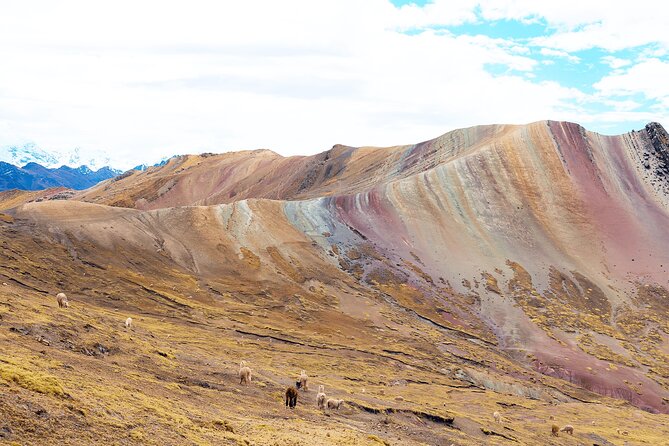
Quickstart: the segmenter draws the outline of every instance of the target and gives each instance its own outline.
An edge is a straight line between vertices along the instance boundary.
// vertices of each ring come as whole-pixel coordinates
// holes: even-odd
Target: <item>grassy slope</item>
[[[477,340],[435,327],[388,301],[373,287],[363,287],[346,275],[324,270],[324,278],[304,291],[285,275],[268,276],[264,282],[250,282],[241,270],[238,277],[205,278],[194,276],[159,255],[148,257],[141,252],[106,251],[83,244],[69,249],[26,221],[1,222],[0,299],[0,441],[19,444],[228,444],[233,445],[412,444],[593,444],[663,444],[669,436],[668,416],[648,414],[620,401],[597,396],[560,381],[522,369],[513,361]],[[283,391],[303,368],[311,375],[311,391],[301,394],[296,411],[287,411],[283,404]],[[339,412],[317,411],[315,397],[318,384],[325,384],[327,394],[347,401]],[[240,386],[235,373],[242,358],[255,370],[252,386]],[[575,435],[549,438],[550,424],[574,424]],[[484,390],[456,377],[461,369],[501,391]],[[59,289],[70,290],[71,308],[59,311],[53,296]],[[134,318],[136,327],[126,332],[122,323],[128,315]],[[504,415],[503,425],[493,424],[491,413],[497,410]],[[616,428],[630,431],[630,436],[617,435]],[[454,418],[452,425],[437,420]]]

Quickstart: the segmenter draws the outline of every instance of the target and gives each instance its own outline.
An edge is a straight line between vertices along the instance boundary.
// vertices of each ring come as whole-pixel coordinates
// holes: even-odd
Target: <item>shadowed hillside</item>
[[[657,123],[623,136],[602,136],[571,123],[539,122],[524,126],[486,126],[455,131],[421,144],[383,149],[339,147],[315,156],[285,158],[268,151],[178,157],[161,166],[111,179],[63,201],[17,192],[0,194],[2,241],[0,323],[0,371],[1,438],[25,444],[54,444],[78,434],[81,444],[459,444],[662,444],[669,434],[669,300],[667,266],[669,262],[669,137]],[[311,376],[310,391],[301,392],[295,412],[283,408],[283,392],[303,368]],[[324,384],[327,394],[345,401],[341,410],[323,412],[316,408],[317,384]],[[255,371],[252,386],[240,386],[236,373],[242,359]],[[573,424],[576,433],[550,438],[551,424]],[[70,308],[58,310],[54,295],[61,290],[70,295]],[[126,331],[122,322],[132,315],[135,328]],[[502,424],[493,421],[494,411],[502,413]]]

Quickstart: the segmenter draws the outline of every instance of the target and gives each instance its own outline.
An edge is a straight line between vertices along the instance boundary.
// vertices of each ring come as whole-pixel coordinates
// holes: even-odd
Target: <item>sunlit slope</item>
[[[106,438],[136,432],[146,444],[166,438],[174,428],[194,444],[216,441],[289,444],[328,444],[506,444],[514,439],[523,444],[662,443],[669,409],[669,209],[667,205],[668,136],[658,124],[623,136],[600,136],[572,123],[539,122],[524,126],[487,126],[460,130],[415,146],[358,149],[340,146],[314,157],[283,158],[267,151],[173,159],[166,166],[99,185],[72,199],[31,202],[19,193],[6,197],[1,222],[3,246],[0,279],[4,281],[0,342],[17,358],[0,357],[5,389],[12,391],[0,407],[18,421],[27,415],[16,404],[40,404],[53,413],[71,413],[61,432],[74,433],[84,423]],[[347,404],[344,412],[327,417],[315,409],[315,392],[305,395],[294,414],[283,413],[281,393],[302,368]],[[258,375],[257,386],[240,387],[234,373],[241,358],[250,362]],[[547,438],[553,422],[577,427],[574,437]],[[72,309],[57,311],[53,297],[60,290],[72,295]],[[129,314],[138,320],[136,332],[125,332],[123,322]],[[493,425],[491,413],[502,410],[506,423]],[[44,430],[55,443],[59,430],[51,425]],[[94,387],[100,378],[116,384],[105,389]],[[129,414],[117,414],[119,404],[129,404]],[[40,382],[58,390],[39,393]],[[233,434],[215,420],[232,422]],[[20,377],[35,373],[36,381]]]
[[[226,205],[143,212],[74,202],[30,203],[14,213],[14,222],[0,224],[6,249],[2,251],[3,304],[0,308],[3,352],[0,410],[21,444],[57,444],[67,437],[75,444],[130,442],[148,444],[239,444],[245,440],[252,444],[376,444],[385,440],[392,444],[504,444],[514,438],[523,444],[553,444],[546,438],[552,422],[577,425],[575,438],[560,437],[560,445],[598,439],[643,441],[654,445],[668,434],[665,415],[652,415],[584,389],[582,384],[543,375],[503,348],[479,312],[481,299],[473,293],[459,293],[437,278],[432,284],[415,256],[400,263],[367,240],[354,247],[341,243],[322,250],[313,236],[297,230],[283,202],[257,200]],[[346,400],[343,411],[326,416],[315,408],[315,391],[301,395],[296,413],[285,412],[281,393],[302,368],[309,371],[313,386],[324,384],[329,395]],[[239,386],[235,368],[242,358],[254,367],[253,387]],[[58,311],[53,295],[58,290],[68,291],[71,308]],[[504,413],[504,425],[494,425],[491,415],[496,409]],[[130,315],[136,328],[126,331],[122,323]],[[404,281],[397,263],[409,272]],[[477,292],[493,284],[481,281]],[[616,429],[628,430],[632,436],[617,434]]]
[[[461,156],[512,130],[515,126],[481,126],[450,132],[437,139],[414,145],[385,148],[364,147],[360,148],[336,145],[331,150],[312,156],[283,157],[268,150],[245,151],[221,154],[186,155],[172,158],[165,166],[153,167],[143,172],[131,171],[117,178],[101,183],[79,195],[79,199],[107,205],[148,209],[188,205],[206,205],[227,203],[249,198],[261,198],[291,200],[365,191],[378,185],[424,171],[439,164]]]

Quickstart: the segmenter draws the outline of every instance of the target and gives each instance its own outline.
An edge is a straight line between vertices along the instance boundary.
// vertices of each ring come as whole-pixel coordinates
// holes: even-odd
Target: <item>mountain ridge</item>
[[[66,401],[83,412],[60,418],[68,435],[79,432],[88,414],[124,400],[129,414],[99,415],[90,429],[99,438],[127,434],[128,426],[168,440],[176,430],[194,442],[215,443],[222,435],[206,427],[223,416],[237,434],[259,443],[295,444],[296,435],[306,444],[371,444],[381,437],[409,445],[440,444],[586,444],[661,443],[669,433],[669,219],[664,163],[669,137],[658,123],[624,135],[602,136],[573,123],[542,121],[526,125],[471,127],[416,144],[383,148],[357,148],[340,145],[317,155],[285,158],[267,151],[179,156],[143,172],[131,171],[76,194],[61,190],[0,192],[0,275],[8,304],[0,306],[0,322],[12,328],[6,345],[20,346],[23,368],[49,374],[72,397]],[[324,414],[315,407],[315,392],[301,392],[297,410],[283,413],[282,394],[300,370],[307,370],[313,383],[326,385],[328,394],[345,400],[343,411]],[[11,382],[19,403],[41,404],[54,414],[66,411],[58,397],[40,396]],[[237,371],[242,358],[253,367],[254,385],[240,387]],[[575,434],[548,441],[551,424],[573,424]],[[71,309],[58,311],[52,297],[63,290],[71,299]],[[335,437],[351,426],[364,437]],[[130,314],[137,327],[123,332],[123,321]],[[16,424],[36,417],[16,410]],[[504,422],[492,424],[495,410],[503,414]],[[43,428],[55,442],[61,433]]]
[[[109,167],[111,163],[111,158],[103,151],[98,150],[92,151],[86,149],[87,155],[82,155],[82,149],[78,147],[68,151],[48,151],[38,147],[35,143],[30,142],[17,145],[8,145],[0,147],[0,161],[20,167],[32,162],[37,163],[47,168],[57,168],[63,166],[75,168],[82,165],[86,165],[94,170],[98,170],[104,167]]]
[[[65,187],[77,190],[86,189],[102,181],[116,176],[120,173],[108,167],[103,167],[95,171],[91,170],[88,166],[81,166],[74,168],[63,166],[56,168],[47,168],[35,162],[30,162],[22,167],[17,167],[11,164],[0,161],[0,191],[13,189],[32,190],[41,190],[56,187]]]
[[[80,199],[128,207],[153,208],[164,206],[214,204],[234,201],[241,197],[261,197],[281,199],[299,199],[331,195],[335,193],[354,193],[363,190],[365,184],[376,184],[361,172],[348,172],[355,163],[345,164],[350,156],[355,155],[357,162],[366,163],[367,172],[383,172],[388,178],[398,174],[406,176],[424,171],[456,156],[467,156],[461,150],[475,151],[486,145],[490,138],[499,137],[503,133],[518,131],[523,128],[549,126],[551,121],[538,121],[527,125],[499,125],[477,126],[451,131],[439,137],[416,144],[386,147],[363,147],[357,148],[336,144],[333,148],[315,155],[284,157],[269,150],[230,152],[222,154],[186,155],[175,157],[173,162],[160,169],[153,169],[148,173],[108,184],[101,184],[97,188],[111,190],[116,199],[106,198],[94,189],[81,194]],[[179,179],[188,177],[194,171],[192,180],[194,191],[184,192],[188,197],[177,197],[180,190]],[[587,131],[576,123],[564,123],[597,138],[616,138]],[[236,172],[240,169],[245,169],[246,177],[237,179]],[[134,201],[134,197],[144,199],[138,206]],[[352,188],[351,181],[360,186]],[[343,170],[345,175],[335,178]],[[332,180],[336,180],[339,184],[332,184]],[[320,186],[320,190],[311,190]],[[156,202],[151,203],[150,196]],[[297,169],[297,174],[290,174]],[[478,142],[470,140],[478,138]]]

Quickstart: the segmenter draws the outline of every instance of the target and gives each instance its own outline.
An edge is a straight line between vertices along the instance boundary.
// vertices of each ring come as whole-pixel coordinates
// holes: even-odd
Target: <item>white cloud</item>
[[[527,122],[540,119],[572,119],[589,115],[581,108],[586,100],[579,90],[531,78],[538,63],[518,41],[454,34],[430,26],[476,22],[483,17],[516,17],[526,20],[545,16],[558,30],[596,21],[599,9],[575,4],[578,15],[564,12],[565,7],[533,5],[545,2],[440,0],[423,8],[408,6],[398,9],[385,0],[324,2],[307,0],[223,2],[213,0],[116,2],[26,0],[3,5],[0,17],[0,145],[32,141],[44,148],[66,151],[74,147],[108,149],[117,166],[128,167],[176,153],[268,147],[285,155],[315,153],[336,143],[386,145],[417,142],[457,127],[496,122]],[[503,66],[505,75],[492,76],[485,68],[490,64]],[[401,32],[417,27],[425,30],[416,36]],[[566,58],[566,48],[547,49]],[[583,14],[576,22],[569,17]]]
[[[572,63],[576,63],[580,62],[580,58],[572,55],[564,51],[547,48],[541,48],[539,53],[545,56],[563,58],[567,60]]]
[[[422,28],[433,26],[458,25],[465,23],[478,21],[475,10],[479,2],[476,0],[434,0],[422,7],[415,4],[409,4],[401,6],[395,15],[395,25],[401,29]]]
[[[606,76],[594,85],[601,95],[608,97],[611,96],[627,96],[641,93],[648,99],[655,100],[666,101],[669,97],[669,83],[665,80],[669,79],[669,62],[658,59],[649,59],[632,66],[627,70]]]
[[[602,57],[602,62],[608,65],[612,68],[614,69],[618,69],[629,65],[632,63],[630,60],[623,59],[612,56],[606,56]]]
[[[486,0],[480,2],[481,15],[488,20],[517,20],[534,21],[543,20],[552,26],[561,29],[571,29],[578,26],[596,21],[601,15],[604,8],[610,7],[610,2],[603,0],[591,0],[587,1],[577,0],[563,0],[559,2],[554,2],[530,0]]]
[[[669,5],[663,0],[638,0],[631,2],[600,0],[563,0],[559,2],[528,0],[481,0],[479,4],[482,19],[491,20],[543,21],[557,32],[532,40],[535,45],[572,52],[596,47],[612,51],[635,47],[641,45],[656,44],[669,49],[669,35],[666,31],[666,20],[669,10]]]
[[[633,112],[642,106],[640,102],[632,100],[603,100],[602,103],[606,105],[611,109],[616,112]]]
[[[545,8],[546,2],[537,2],[536,10],[546,21],[549,25],[555,27],[558,31],[551,35],[534,39],[534,44],[571,52],[595,48],[600,48],[610,51],[617,51],[645,45],[656,44],[669,49],[669,33],[665,32],[667,14],[669,10],[669,5],[661,0],[639,0],[634,2],[586,1],[571,0],[566,2],[552,2],[553,8]]]

